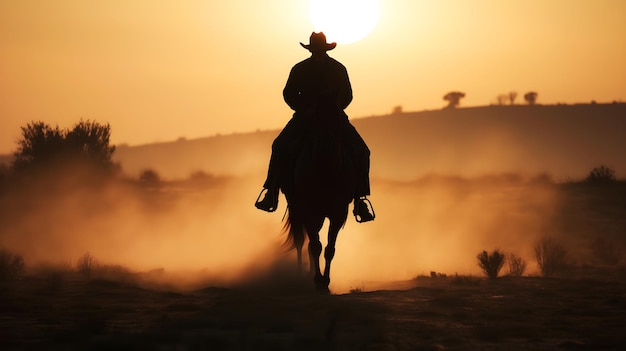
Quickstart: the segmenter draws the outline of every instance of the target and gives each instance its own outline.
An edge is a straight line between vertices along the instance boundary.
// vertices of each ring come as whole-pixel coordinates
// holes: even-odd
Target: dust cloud
[[[262,183],[263,174],[251,177],[211,178],[201,186],[185,181],[171,181],[149,186],[130,180],[109,182],[96,188],[74,186],[75,182],[31,185],[6,192],[1,201],[0,246],[23,255],[27,265],[64,262],[74,267],[78,258],[88,252],[102,264],[120,265],[137,272],[161,271],[168,277],[178,277],[181,286],[241,286],[280,275],[289,275],[295,271],[295,254],[282,251],[282,218],[287,206],[282,195],[278,211],[270,214],[257,210],[253,205]],[[355,289],[366,290],[382,282],[407,280],[432,271],[447,274],[480,274],[475,255],[483,250],[499,249],[526,258],[532,271],[533,246],[537,238],[549,230],[556,201],[554,185],[548,182],[532,182],[513,175],[466,178],[432,176],[409,182],[373,179],[371,199],[377,215],[376,221],[358,224],[351,215],[344,229],[340,232],[331,274],[331,290],[337,294]],[[325,245],[326,224],[320,236]]]
[[[554,187],[545,183],[524,181],[513,175],[502,175],[470,179],[432,176],[411,182],[399,182],[379,181],[374,183],[372,201],[376,205],[377,219],[370,224],[349,223],[338,243],[334,279],[343,282],[351,281],[351,288],[365,289],[387,280],[405,280],[435,272],[450,275],[482,275],[476,261],[476,255],[483,250],[491,251],[497,249],[523,257],[529,264],[529,274],[537,268],[532,265],[536,240],[552,231],[554,225],[553,216],[558,200]]]

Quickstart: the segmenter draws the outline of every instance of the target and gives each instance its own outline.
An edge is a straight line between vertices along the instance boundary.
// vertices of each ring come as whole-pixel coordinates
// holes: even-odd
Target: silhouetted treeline
[[[41,121],[32,122],[21,128],[22,136],[18,143],[18,148],[14,155],[14,159],[12,167],[15,171],[26,171],[31,170],[42,171],[70,165],[84,166],[102,171],[110,171],[113,167],[112,156],[115,150],[115,146],[110,145],[111,130],[109,125],[87,120],[87,121],[80,120],[72,129],[61,129],[57,126],[53,127]]]

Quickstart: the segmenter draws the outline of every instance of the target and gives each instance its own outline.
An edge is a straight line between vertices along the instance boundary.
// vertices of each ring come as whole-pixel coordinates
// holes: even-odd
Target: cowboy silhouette
[[[350,122],[344,110],[352,100],[352,90],[347,71],[344,65],[329,56],[326,52],[335,48],[337,43],[327,43],[325,36],[322,32],[318,33],[312,32],[308,46],[300,42],[300,45],[311,52],[311,56],[295,65],[291,70],[283,92],[284,100],[295,113],[273,143],[267,178],[255,206],[260,209],[271,213],[277,209],[281,172],[288,169],[289,153],[289,146],[300,136],[306,132],[306,120],[315,117],[318,113],[331,114],[341,121],[341,133],[342,137],[353,151],[357,176],[353,212],[359,222],[372,221],[375,217],[370,201],[366,198],[370,193],[369,175],[370,157],[369,149],[364,141]]]

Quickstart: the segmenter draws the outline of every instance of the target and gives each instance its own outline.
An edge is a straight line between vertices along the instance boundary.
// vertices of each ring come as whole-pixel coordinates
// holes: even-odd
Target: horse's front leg
[[[311,271],[310,272],[316,282],[322,276],[319,261],[322,249],[322,245],[320,241],[318,236],[317,240],[310,239],[309,246],[308,246],[310,261],[310,267]]]

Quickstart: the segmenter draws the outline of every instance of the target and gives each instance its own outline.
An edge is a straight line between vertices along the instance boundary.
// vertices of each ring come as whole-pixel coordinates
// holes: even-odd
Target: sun
[[[310,16],[315,32],[324,32],[329,42],[336,42],[340,44],[346,44],[353,43],[366,37],[375,27],[379,18],[379,0],[310,0]]]

